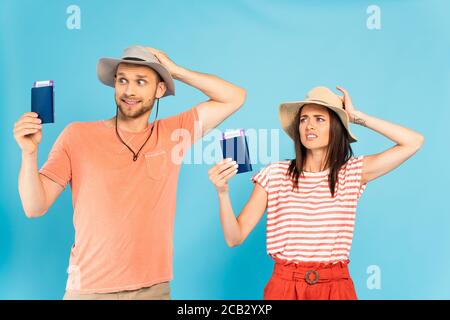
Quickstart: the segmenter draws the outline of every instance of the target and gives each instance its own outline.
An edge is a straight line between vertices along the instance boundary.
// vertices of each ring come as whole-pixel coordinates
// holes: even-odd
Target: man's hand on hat
[[[173,62],[167,55],[167,54],[160,50],[154,48],[148,47],[145,48],[152,53],[160,62],[164,67],[166,67],[172,76],[175,76],[180,68],[180,67]]]
[[[340,96],[338,97],[342,100],[344,107],[344,109],[349,117],[350,122],[352,122],[353,123],[355,119],[355,114],[357,111],[353,104],[350,96],[347,90],[342,87],[338,86],[335,87],[344,94],[344,96]]]

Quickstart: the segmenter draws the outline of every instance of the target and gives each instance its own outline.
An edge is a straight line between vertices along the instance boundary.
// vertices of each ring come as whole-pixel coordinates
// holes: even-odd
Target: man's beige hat
[[[102,58],[98,61],[97,68],[97,76],[102,83],[108,86],[114,87],[114,79],[118,65],[121,63],[129,63],[147,66],[149,67],[159,74],[166,85],[166,91],[163,97],[175,94],[175,88],[173,79],[170,73],[151,52],[142,46],[130,46],[124,50],[122,57],[118,59],[114,58]]]
[[[318,104],[328,108],[335,112],[338,115],[349,134],[350,138],[350,143],[357,141],[357,138],[351,133],[349,125],[349,119],[344,107],[343,103],[340,97],[329,89],[326,87],[320,86],[312,89],[308,92],[304,100],[291,102],[282,103],[279,108],[279,116],[282,127],[293,140],[295,131],[299,129],[294,126],[295,118],[300,108],[306,104]]]

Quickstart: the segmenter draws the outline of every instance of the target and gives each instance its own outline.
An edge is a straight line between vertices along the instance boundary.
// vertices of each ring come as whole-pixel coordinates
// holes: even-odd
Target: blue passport
[[[39,118],[42,120],[42,123],[54,123],[54,83],[51,79],[47,81],[35,81],[31,90],[31,111],[37,113]]]
[[[252,171],[252,167],[250,158],[249,153],[247,141],[244,130],[243,129],[222,133],[221,146],[222,150],[223,158],[232,158],[238,165],[238,169],[237,174]]]

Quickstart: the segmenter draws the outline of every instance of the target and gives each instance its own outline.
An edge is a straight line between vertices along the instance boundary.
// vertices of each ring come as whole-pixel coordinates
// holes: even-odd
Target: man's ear
[[[165,93],[167,89],[166,84],[166,83],[162,81],[160,82],[159,82],[157,86],[158,86],[156,94],[156,98],[161,98]]]

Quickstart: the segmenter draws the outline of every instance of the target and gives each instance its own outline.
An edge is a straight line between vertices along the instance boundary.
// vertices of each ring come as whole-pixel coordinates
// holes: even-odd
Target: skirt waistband
[[[286,264],[285,262],[276,259],[275,262],[273,274],[286,280],[295,281],[305,281],[311,285],[317,283],[328,282],[341,279],[350,279],[350,275],[347,262],[326,265],[318,264],[315,265],[310,263],[302,264]]]

